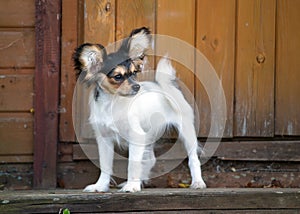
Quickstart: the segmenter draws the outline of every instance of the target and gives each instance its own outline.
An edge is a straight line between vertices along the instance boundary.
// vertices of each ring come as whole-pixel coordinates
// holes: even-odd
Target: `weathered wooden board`
[[[127,37],[133,29],[142,27],[144,26],[149,28],[155,34],[155,0],[117,0],[116,17],[116,41]]]
[[[300,142],[298,141],[249,141],[243,142],[222,142],[216,151],[215,156],[221,159],[228,160],[236,160],[259,161],[300,161]]]
[[[72,59],[72,55],[75,49],[78,45],[78,20],[79,22],[78,14],[79,8],[77,1],[71,0],[64,0],[62,3],[62,33],[61,68],[60,93],[60,107],[59,140],[65,142],[76,141],[72,119],[72,113],[73,95],[75,87],[76,79],[76,73],[75,73]]]
[[[35,32],[37,42],[35,46],[36,53],[35,82],[35,96],[36,94],[34,105],[35,110],[34,131],[34,176],[34,187],[39,188],[52,188],[56,187],[56,173],[57,151],[58,132],[59,116],[59,89],[61,52],[61,8],[62,2],[61,0],[53,1],[48,1],[36,0],[36,21]]]
[[[11,155],[7,154],[9,155],[0,155],[0,159],[1,163],[7,163],[5,164],[10,163],[32,163],[33,161],[33,154],[25,155],[21,155],[19,154],[15,155]]]
[[[84,8],[84,17],[82,17],[84,20],[84,27],[83,36],[84,42],[99,43],[105,46],[115,41],[115,0],[109,0],[111,1],[103,0],[98,1],[90,0],[85,0],[84,3],[85,7]]]
[[[18,68],[22,67],[31,68],[35,67],[35,38],[34,29],[19,29],[15,30],[2,28],[0,31],[0,67],[3,68],[11,67]]]
[[[227,111],[227,123],[224,132],[224,137],[233,137],[233,109],[234,87],[235,37],[235,15],[236,1],[232,0],[228,1],[217,0],[219,1],[201,0],[197,2],[197,23],[196,27],[197,31],[196,44],[197,49],[207,58],[214,68],[219,78],[222,83],[224,92],[226,97]],[[209,99],[205,90],[200,81],[196,77],[195,82],[196,91],[195,95],[200,117],[200,124],[199,136],[208,136],[210,129],[211,121],[212,117]],[[201,67],[195,67],[201,76],[205,74]]]
[[[300,161],[300,141],[258,141],[254,142],[248,141],[234,142],[221,142],[213,156],[224,160],[230,160],[253,161]],[[89,154],[89,158],[94,159],[98,159],[98,155],[97,144],[93,143],[94,144],[73,144],[73,160],[86,160],[87,156],[85,155],[84,151]],[[171,140],[170,142],[166,142],[158,147],[160,154],[162,154],[172,147],[173,144]],[[204,149],[204,155],[205,153],[205,146]],[[207,142],[210,143],[215,143],[213,142]]]
[[[157,31],[155,32],[159,35],[168,36],[174,37],[193,46],[195,41],[195,1],[193,0],[187,1],[175,0],[158,0],[157,2],[156,27]],[[173,62],[173,66],[175,67],[177,76],[179,80],[183,82],[183,86],[190,91],[190,94],[194,94],[194,55],[193,51],[188,52],[184,53],[182,49],[178,49],[178,44],[174,43],[165,43],[169,40],[164,40],[160,43],[157,39],[156,48],[156,53],[162,54],[161,57],[167,54],[171,57],[175,57],[171,54],[179,55],[183,57],[188,59],[188,64],[192,66],[192,70],[187,69],[186,67],[179,63],[183,62]],[[178,30],[181,26],[183,30]],[[174,41],[173,39],[170,41]],[[191,100],[188,101],[192,102]]]
[[[275,24],[276,0],[261,1],[257,0],[238,0],[236,51],[236,68],[235,91],[235,105],[234,136],[249,136],[272,137],[274,134],[274,100],[275,56]]]
[[[24,111],[29,112],[33,107],[33,95],[34,97],[33,88],[33,80],[34,82],[33,74],[23,75],[11,75],[9,71],[6,72],[9,74],[4,74],[2,71],[0,74],[0,112],[7,111],[5,112],[14,111]]]
[[[300,21],[299,23],[300,15],[299,11],[300,9],[300,1],[291,1],[277,0],[277,28],[276,35],[277,37],[276,50],[276,102],[275,106],[276,114],[275,122],[276,120],[275,131],[276,135],[300,135],[300,101],[299,97],[300,87],[299,81],[300,77],[299,67],[300,68],[299,52],[300,48]]]
[[[33,27],[35,23],[35,1],[33,0],[24,0],[20,1],[18,0],[7,0],[5,1],[0,1],[0,26],[3,27]]]
[[[0,155],[15,155],[21,154],[33,155],[33,115],[29,113],[0,113],[0,134],[1,138],[0,149]]]
[[[71,213],[79,213],[126,212],[137,212],[152,211],[169,212],[173,211],[180,212],[216,210],[220,211],[224,210],[229,211],[235,210],[241,212],[248,210],[267,210],[269,213],[271,207],[274,212],[279,211],[300,210],[300,193],[299,189],[214,189],[199,190],[179,189],[164,189],[163,191],[159,189],[149,189],[141,192],[132,194],[115,192],[99,194],[100,193],[84,193],[77,191],[57,191],[42,191],[2,192],[0,199],[2,203],[0,211],[5,213],[14,212],[56,213],[63,208],[68,208]]]

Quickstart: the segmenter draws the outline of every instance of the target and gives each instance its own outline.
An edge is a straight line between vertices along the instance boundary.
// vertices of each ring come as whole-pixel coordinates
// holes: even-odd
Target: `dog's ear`
[[[73,53],[73,58],[75,69],[77,72],[77,76],[81,81],[86,82],[89,84],[92,82],[98,72],[100,72],[102,67],[103,67],[103,63],[107,55],[105,48],[101,45],[99,44],[95,44],[85,43],[76,48],[74,54]]]
[[[142,57],[147,49],[149,49],[151,45],[151,36],[150,31],[148,28],[144,27],[140,28],[139,28],[132,31],[128,40],[129,53],[129,57],[132,59],[134,59]]]

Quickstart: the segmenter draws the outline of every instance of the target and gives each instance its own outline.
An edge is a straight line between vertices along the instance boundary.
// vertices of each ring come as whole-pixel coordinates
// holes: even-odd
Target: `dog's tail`
[[[166,57],[168,56],[164,56],[159,62],[157,66],[156,74],[155,79],[158,84],[159,84],[166,96],[170,98],[172,102],[170,102],[174,110],[179,110],[182,112],[178,112],[190,118],[194,118],[193,110],[184,97],[177,84],[176,72],[172,65],[171,66],[171,61]]]
[[[163,92],[169,101],[170,104],[176,113],[177,116],[179,116],[179,120],[175,125],[179,133],[179,138],[183,139],[185,143],[186,148],[189,153],[194,150],[200,152],[202,151],[200,145],[197,140],[195,129],[194,118],[194,112],[191,106],[187,101],[178,86],[176,80],[176,71],[172,66],[170,61],[166,56],[160,60],[158,64],[155,78],[157,83],[159,84]]]

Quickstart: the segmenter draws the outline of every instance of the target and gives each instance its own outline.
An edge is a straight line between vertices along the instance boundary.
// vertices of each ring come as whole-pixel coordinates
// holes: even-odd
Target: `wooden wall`
[[[300,89],[297,83],[300,73],[297,59],[300,42],[298,38],[299,28],[297,20],[300,15],[296,12],[300,7],[300,1],[268,0],[230,0],[226,1],[218,0],[191,0],[185,1],[177,0],[117,0],[107,1],[81,0],[76,18],[73,12],[66,12],[74,15],[65,22],[69,27],[63,30],[72,37],[72,42],[66,41],[67,47],[75,46],[75,41],[100,43],[105,46],[127,36],[132,29],[143,26],[149,26],[153,33],[174,36],[197,47],[208,59],[214,67],[222,83],[226,98],[227,108],[227,121],[224,133],[224,138],[247,137],[268,137],[299,136],[300,100],[296,97]],[[211,122],[211,112],[209,99],[202,83],[197,80],[192,72],[180,65],[175,63],[178,75],[195,97],[200,117],[200,126],[199,137],[206,137],[209,133]],[[70,101],[74,87],[74,82],[69,79],[75,75],[69,72],[72,68],[69,61],[71,53],[68,48],[63,59],[67,60],[68,68],[63,69],[67,62],[63,61],[62,92],[62,107],[64,111],[61,117],[60,140],[65,141],[73,141],[75,137],[71,123],[71,108]],[[87,105],[80,103],[80,107],[86,113]],[[84,119],[80,121],[86,123],[87,114]],[[191,60],[198,60],[191,56]],[[194,68],[200,70],[201,75],[201,68]]]
[[[34,83],[35,53],[35,0],[8,0],[6,1],[0,1],[0,162],[32,162],[33,156],[33,115]]]
[[[300,73],[297,58],[299,54],[299,15],[300,2],[295,0],[170,0],[79,0],[77,5],[71,0],[63,0],[61,100],[60,131],[58,182],[61,187],[80,188],[97,179],[98,169],[90,163],[79,145],[71,143],[77,140],[72,122],[72,103],[75,81],[71,58],[73,49],[79,44],[85,42],[100,43],[105,46],[128,36],[132,29],[143,26],[150,27],[152,33],[170,35],[181,39],[196,47],[209,59],[222,83],[227,103],[227,121],[224,134],[224,139],[215,154],[214,159],[204,166],[204,176],[210,187],[253,187],[274,186],[274,182],[285,187],[298,186],[295,182],[300,179],[299,168],[295,166],[299,161],[300,111],[300,100],[297,96],[300,90],[298,80]],[[210,128],[211,108],[205,88],[187,68],[175,62],[178,76],[186,85],[195,98],[200,117],[199,137],[207,137]],[[75,117],[73,122],[79,126],[79,140],[86,138],[86,143],[93,136],[87,121],[88,113],[87,99],[80,90],[81,96],[77,102],[75,112],[81,111],[82,117]],[[180,165],[176,171],[153,181],[159,186],[170,187],[173,178],[175,183],[187,174],[186,166]],[[90,150],[95,159],[97,154],[95,145],[86,144],[85,148]],[[191,61],[197,62],[196,56],[190,56]],[[278,164],[281,171],[271,168]],[[87,181],[84,174],[88,174],[89,180]],[[73,180],[74,174],[79,179]],[[294,169],[292,174],[287,173]],[[291,160],[293,164],[286,163]],[[154,67],[153,60],[150,64]]]
[[[216,157],[223,160],[231,160],[292,161],[296,163],[299,159],[299,154],[300,118],[300,100],[298,96],[300,89],[298,82],[300,64],[298,59],[300,47],[299,15],[300,4],[298,0],[136,0],[62,0],[60,99],[53,101],[55,105],[50,107],[56,116],[52,127],[54,127],[59,113],[59,123],[58,168],[58,181],[63,188],[64,182],[73,178],[74,173],[79,173],[83,178],[76,183],[82,185],[86,177],[83,172],[87,169],[93,177],[98,177],[94,167],[88,162],[77,163],[73,160],[85,161],[86,159],[79,146],[72,143],[76,141],[72,118],[72,101],[75,84],[75,78],[71,58],[74,47],[83,42],[95,42],[105,45],[126,37],[134,27],[148,26],[155,33],[177,37],[198,48],[212,63],[223,86],[227,104],[227,120],[224,137],[235,142],[222,144],[217,152]],[[6,163],[32,163],[33,157],[34,123],[33,104],[35,100],[36,89],[42,85],[34,86],[36,65],[35,58],[36,43],[35,26],[35,0],[7,0],[0,3],[0,161]],[[204,87],[195,77],[193,73],[178,63],[175,63],[179,78],[184,82],[195,97],[200,117],[199,137],[206,137],[209,131],[211,114],[210,104]],[[51,167],[55,168],[56,152],[47,153],[47,146],[42,145],[44,156],[40,158],[40,168],[45,157],[51,161]],[[31,186],[32,172],[31,165],[18,165],[20,171],[28,172],[27,187]],[[46,44],[41,47],[43,59],[59,56],[59,53],[53,54]],[[44,8],[48,12],[43,18],[47,19],[47,14],[51,14],[51,20],[57,19],[56,26],[60,21],[56,14]],[[53,58],[55,66],[55,82],[59,73],[57,58]],[[47,65],[53,61],[46,61],[46,65],[40,62],[40,67],[46,70],[51,68]],[[299,168],[292,166],[297,178],[299,179]],[[51,184],[55,186],[55,177],[52,176]],[[85,118],[75,118],[84,124]],[[51,89],[51,83],[48,82],[46,91]],[[39,38],[45,36],[40,28]],[[191,56],[191,61],[197,61],[196,56]],[[56,44],[57,38],[49,38]],[[211,169],[207,174],[214,177]],[[56,110],[56,101],[60,104]],[[253,176],[249,170],[249,179]],[[58,131],[51,128],[52,133]],[[51,6],[53,1],[47,1]],[[43,79],[48,73],[43,73]],[[54,90],[59,90],[57,84]],[[53,143],[51,149],[57,146]],[[252,142],[259,139],[264,141]],[[47,110],[46,103],[42,103]],[[151,59],[152,66],[155,60]],[[92,137],[88,132],[87,137]],[[269,169],[268,163],[264,164]],[[46,133],[42,137],[47,138]],[[290,166],[286,166],[288,172]]]

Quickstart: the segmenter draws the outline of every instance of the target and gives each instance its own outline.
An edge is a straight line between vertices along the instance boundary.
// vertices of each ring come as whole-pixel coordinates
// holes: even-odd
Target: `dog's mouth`
[[[126,97],[132,97],[136,95],[136,93],[137,95],[139,91],[131,91],[127,93],[121,92],[117,93],[121,96]]]

